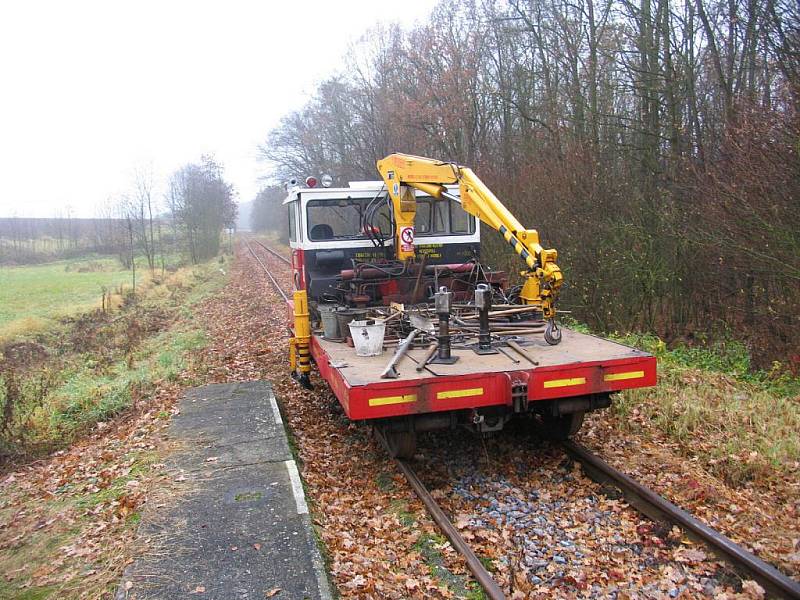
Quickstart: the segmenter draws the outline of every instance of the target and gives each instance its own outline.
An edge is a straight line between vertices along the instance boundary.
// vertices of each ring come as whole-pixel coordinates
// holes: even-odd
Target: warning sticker
[[[414,227],[403,227],[400,231],[400,244],[402,252],[414,252]]]

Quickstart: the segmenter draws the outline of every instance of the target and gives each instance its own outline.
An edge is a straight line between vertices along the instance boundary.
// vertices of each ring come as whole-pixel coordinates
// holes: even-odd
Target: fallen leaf
[[[363,576],[359,574],[354,577],[350,580],[344,584],[344,586],[352,589],[366,585],[366,580]]]
[[[194,593],[200,594],[201,593],[205,593],[206,589],[205,586],[201,585],[198,585],[193,592]]]
[[[695,564],[706,560],[707,556],[701,549],[682,548],[675,552],[674,558],[680,562],[684,562],[692,564]]]
[[[275,587],[265,593],[265,597],[270,598],[268,597],[273,597],[279,593],[281,592],[281,588]]]
[[[765,596],[765,590],[756,582],[752,580],[746,580],[742,585],[742,592],[748,597],[757,600],[762,600]]]

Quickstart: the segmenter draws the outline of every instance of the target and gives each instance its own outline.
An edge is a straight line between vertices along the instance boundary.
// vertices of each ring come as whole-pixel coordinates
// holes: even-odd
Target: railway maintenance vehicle
[[[483,434],[500,430],[513,418],[527,418],[542,436],[564,440],[579,430],[586,412],[610,406],[613,391],[656,385],[656,360],[651,354],[611,341],[557,325],[557,301],[563,278],[556,250],[542,247],[537,230],[525,228],[469,167],[406,154],[393,154],[376,163],[382,180],[351,183],[347,188],[315,187],[316,179],[308,178],[306,187],[291,185],[286,201],[294,294],[288,302],[292,375],[305,387],[311,387],[309,376],[312,360],[352,421],[366,420],[379,429],[394,456],[409,457],[415,453],[417,432],[463,426]],[[524,262],[521,285],[510,285],[507,273],[493,270],[481,262],[481,224],[496,230]]]

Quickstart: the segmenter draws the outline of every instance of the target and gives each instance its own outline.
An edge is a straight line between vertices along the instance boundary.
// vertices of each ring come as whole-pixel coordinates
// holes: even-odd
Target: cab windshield
[[[307,205],[308,236],[311,241],[320,241],[350,239],[366,239],[377,235],[386,240],[392,239],[393,231],[390,210],[386,202],[370,206],[371,199],[348,198],[331,200],[310,200]],[[435,200],[429,197],[418,198],[415,224],[415,236],[469,235],[475,232],[475,219],[464,211],[459,203],[449,200]]]

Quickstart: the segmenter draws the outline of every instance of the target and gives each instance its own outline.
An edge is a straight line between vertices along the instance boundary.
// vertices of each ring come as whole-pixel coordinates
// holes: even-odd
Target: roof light
[[[321,185],[326,188],[330,187],[333,183],[333,179],[331,175],[327,174],[323,174],[321,177]]]
[[[311,188],[315,187],[317,184],[317,180],[314,176],[310,176],[306,178],[305,182],[308,187]]]

